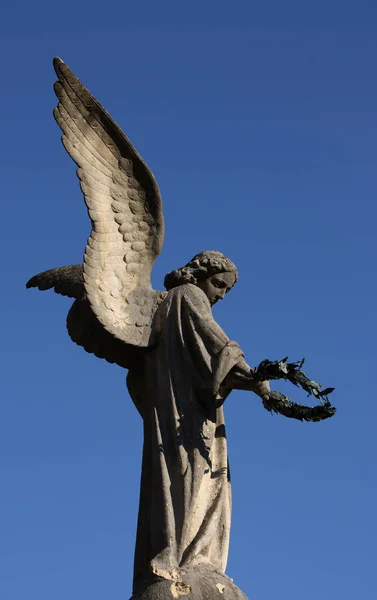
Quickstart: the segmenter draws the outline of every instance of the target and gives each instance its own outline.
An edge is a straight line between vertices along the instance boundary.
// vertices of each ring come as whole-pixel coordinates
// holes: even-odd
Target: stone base
[[[198,565],[186,571],[181,572],[180,581],[175,581],[159,578],[155,581],[147,584],[143,590],[132,596],[131,600],[174,600],[178,599],[185,600],[248,600],[244,593],[225,575],[217,571],[212,567],[208,565]]]

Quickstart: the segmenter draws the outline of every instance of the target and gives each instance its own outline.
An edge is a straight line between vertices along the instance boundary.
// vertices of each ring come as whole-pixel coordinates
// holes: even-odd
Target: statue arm
[[[194,366],[195,386],[201,389],[211,386],[215,396],[222,401],[226,398],[232,389],[236,389],[252,391],[262,398],[270,393],[269,382],[256,380],[254,376],[254,370],[244,360],[242,351],[238,344],[230,339],[213,318],[208,299],[201,289],[191,284],[186,284],[173,292],[177,299],[182,298],[182,303],[180,311],[180,324],[185,348],[190,349]],[[204,381],[203,373],[208,374]],[[202,351],[198,352],[201,347]]]
[[[230,389],[248,390],[253,392],[262,398],[270,393],[269,381],[256,381],[254,377],[254,369],[249,366],[244,359],[241,359],[230,371],[222,383],[222,387]]]

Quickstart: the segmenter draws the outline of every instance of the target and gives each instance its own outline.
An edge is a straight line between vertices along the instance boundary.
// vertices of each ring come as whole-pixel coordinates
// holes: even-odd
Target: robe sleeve
[[[226,334],[216,322],[213,317],[209,302],[203,291],[192,285],[186,285],[181,302],[181,326],[182,335],[186,345],[186,350],[190,355],[190,361],[194,368],[194,386],[206,396],[209,391],[212,399],[217,398],[217,405],[221,404],[229,394],[232,389],[238,389],[252,391],[261,397],[269,392],[269,384],[265,382],[255,382],[253,375],[254,370],[246,363],[241,347],[235,342],[230,340]]]
[[[182,349],[185,353],[190,364],[194,386],[200,394],[208,400],[213,401],[218,394],[222,383],[228,374],[243,358],[242,350],[236,342],[230,340],[226,334],[213,318],[209,302],[203,291],[195,286],[189,284],[184,286],[185,289],[181,291],[180,313],[180,333]]]

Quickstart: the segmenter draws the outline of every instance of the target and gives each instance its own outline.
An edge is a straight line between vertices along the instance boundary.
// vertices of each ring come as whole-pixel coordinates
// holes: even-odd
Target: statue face
[[[224,272],[213,275],[209,277],[203,282],[197,283],[197,287],[201,288],[207,296],[210,302],[211,306],[215,304],[218,300],[223,299],[225,295],[234,285],[236,280],[236,276],[234,272]]]

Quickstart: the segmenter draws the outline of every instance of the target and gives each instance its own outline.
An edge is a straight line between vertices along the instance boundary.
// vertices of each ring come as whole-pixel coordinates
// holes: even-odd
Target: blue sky
[[[52,58],[57,54],[65,61],[120,124],[156,175],[163,195],[166,226],[166,244],[153,272],[153,285],[161,290],[164,274],[205,248],[222,250],[239,266],[240,281],[214,313],[230,338],[239,342],[251,366],[266,358],[307,356],[307,373],[324,384],[336,386],[337,417],[321,424],[303,424],[267,414],[253,395],[235,391],[225,404],[233,487],[233,523],[228,573],[250,598],[302,600],[375,599],[376,520],[375,283],[376,245],[376,4],[370,0],[198,2],[65,2],[61,4],[14,2],[2,9],[0,45],[2,54],[0,107],[2,118],[1,152],[3,289],[0,300],[2,318],[0,452],[0,593],[2,600],[48,600],[122,598],[130,596],[143,428],[125,388],[125,371],[90,356],[71,343],[64,329],[69,300],[24,289],[25,280],[40,270],[80,262],[90,226],[72,162],[59,142],[60,132],[51,115],[54,106]],[[276,385],[297,401],[306,402],[298,390]]]

